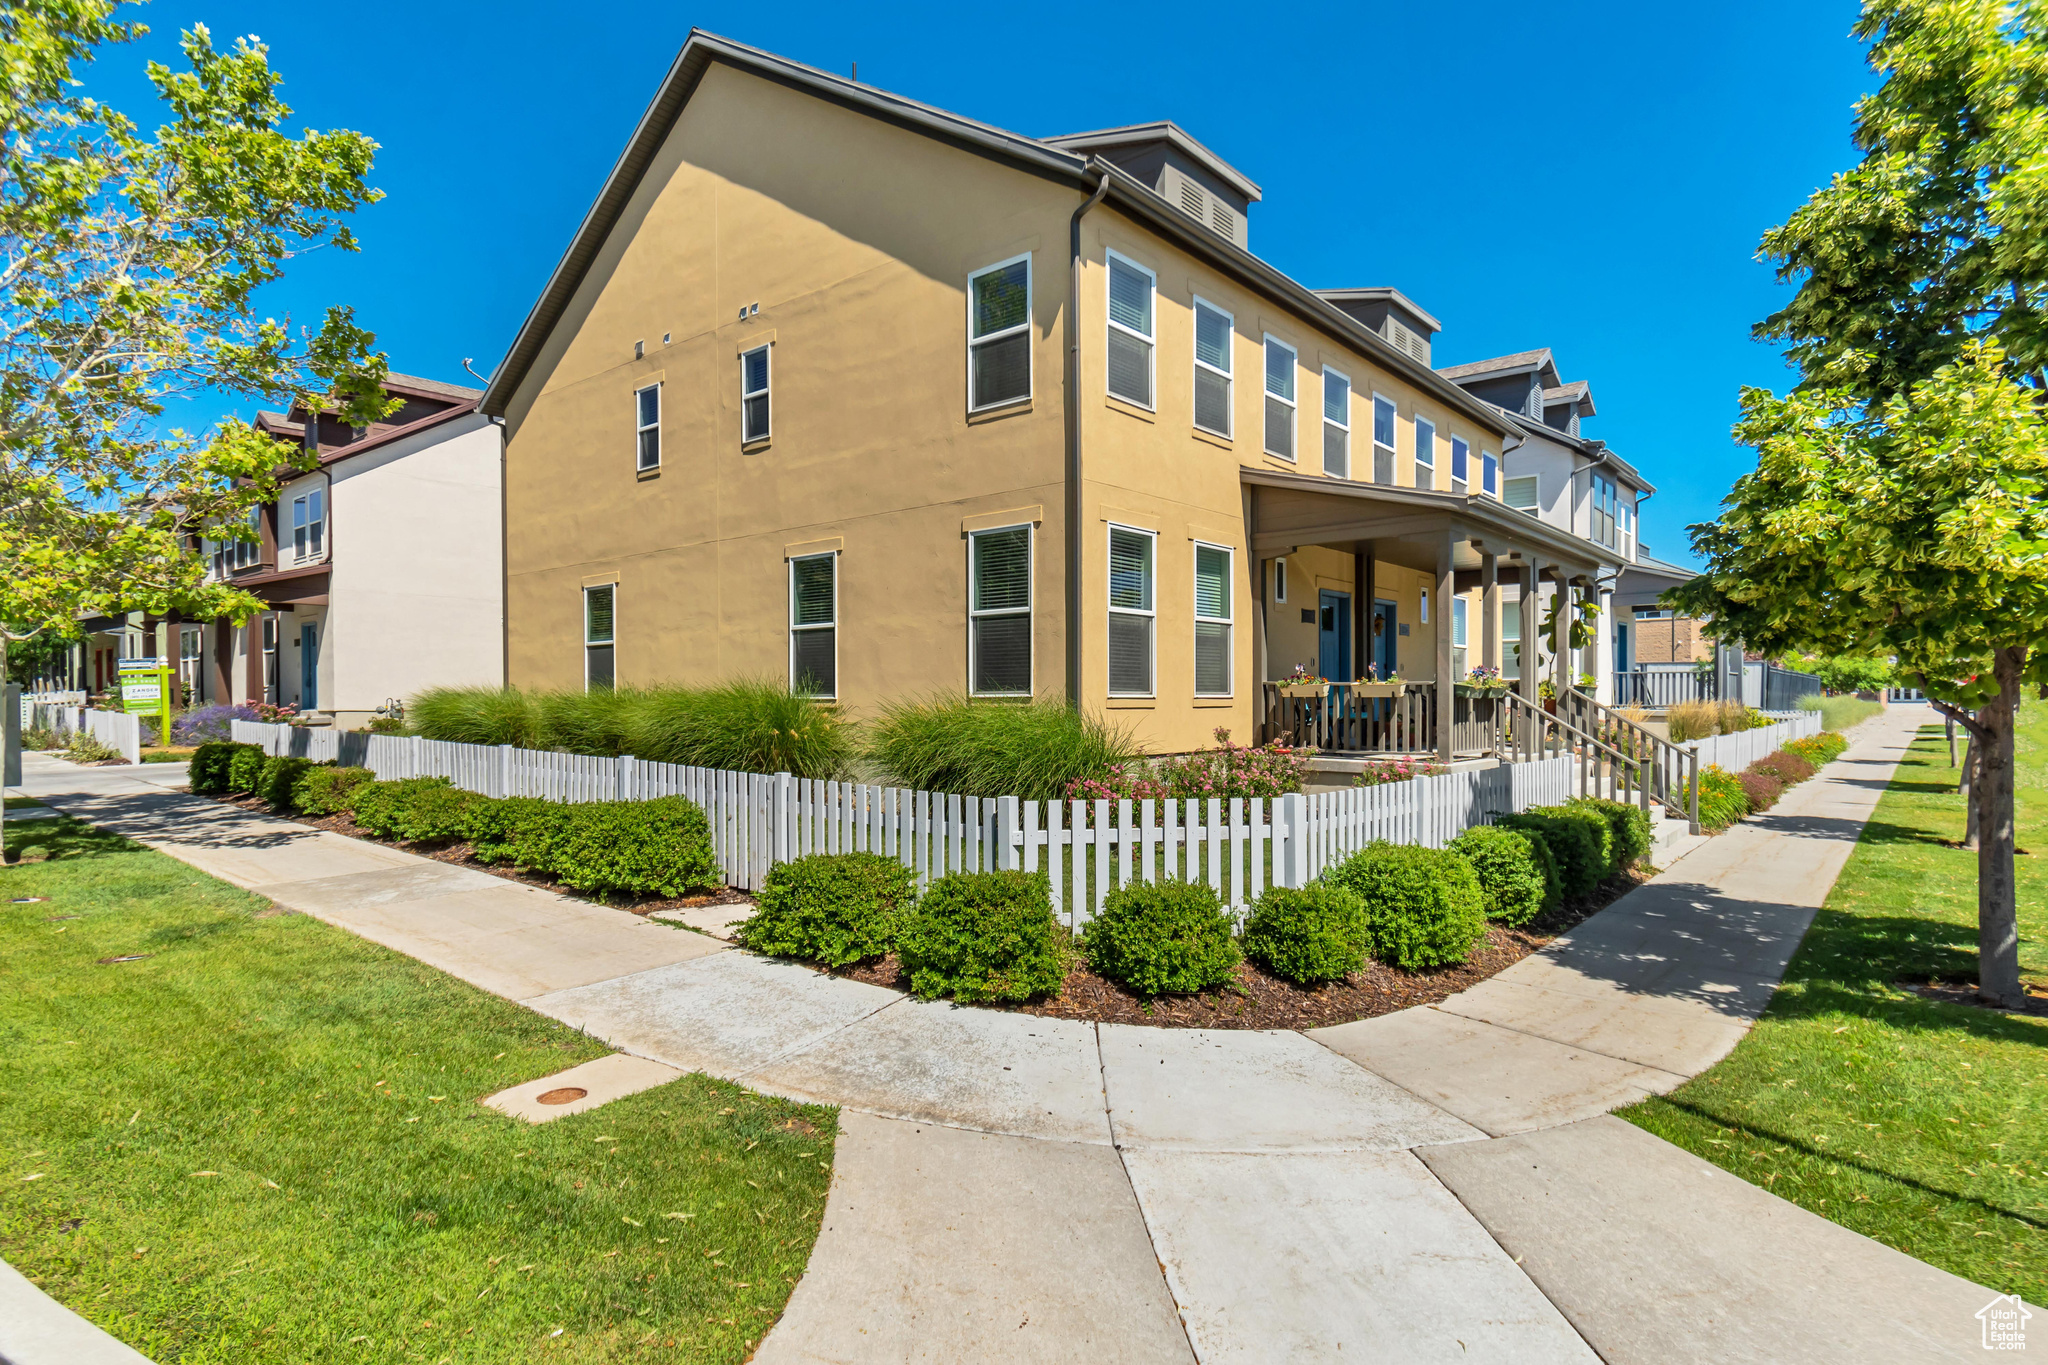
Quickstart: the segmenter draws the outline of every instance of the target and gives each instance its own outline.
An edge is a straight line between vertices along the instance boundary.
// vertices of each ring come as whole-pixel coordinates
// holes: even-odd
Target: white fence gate
[[[135,715],[102,711],[76,706],[35,702],[26,707],[25,726],[48,729],[60,735],[68,735],[82,732],[118,751],[128,763],[140,763],[141,735],[141,718]]]
[[[367,767],[381,780],[437,776],[487,796],[533,796],[566,801],[633,800],[679,794],[706,812],[714,853],[730,885],[756,890],[772,865],[813,853],[871,852],[900,860],[912,869],[920,887],[950,872],[1013,869],[1048,873],[1056,916],[1073,929],[1085,925],[1114,886],[1168,878],[1205,881],[1241,917],[1269,885],[1298,886],[1376,839],[1440,847],[1463,830],[1506,812],[1561,802],[1571,794],[1575,759],[1565,756],[1371,787],[1273,798],[1143,801],[1025,801],[687,767],[622,757],[607,758],[235,721],[234,741],[261,744],[266,752]]]
[[[1785,712],[1784,718],[1764,727],[1689,741],[1684,745],[1698,752],[1701,766],[1715,764],[1730,772],[1738,772],[1782,747],[1789,740],[1818,734],[1822,728],[1820,712]]]

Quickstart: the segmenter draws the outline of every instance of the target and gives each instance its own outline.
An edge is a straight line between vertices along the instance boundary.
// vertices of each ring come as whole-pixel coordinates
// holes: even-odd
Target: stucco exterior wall
[[[494,685],[503,681],[503,638],[499,428],[486,417],[471,414],[331,466],[329,544],[331,583],[321,646],[320,707],[325,711],[361,713],[435,685]],[[288,693],[298,688],[298,650],[286,644],[279,680]],[[291,641],[299,637],[290,612],[282,627]]]

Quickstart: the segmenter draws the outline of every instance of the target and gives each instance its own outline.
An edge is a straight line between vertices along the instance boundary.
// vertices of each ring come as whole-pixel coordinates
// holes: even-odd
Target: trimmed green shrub
[[[915,884],[910,869],[894,859],[871,853],[812,854],[771,868],[756,898],[758,911],[735,930],[735,939],[745,947],[768,954],[842,966],[878,957],[892,947],[897,921],[915,904]]]
[[[1652,845],[1652,828],[1649,814],[1638,805],[1599,797],[1578,797],[1568,801],[1566,806],[1590,810],[1600,815],[1609,827],[1609,875],[1619,875],[1648,859]]]
[[[365,768],[319,764],[304,770],[299,776],[291,794],[291,800],[296,809],[307,815],[333,815],[348,809],[354,792],[360,786],[373,780],[373,774]]]
[[[712,850],[707,817],[697,804],[677,795],[648,800],[555,804],[558,827],[547,842],[546,865],[539,867],[575,889],[604,894],[681,896],[722,886],[723,877]]]
[[[255,789],[255,794],[267,802],[274,810],[288,811],[293,809],[293,792],[302,775],[315,766],[311,760],[301,757],[278,756],[267,758],[262,766]]]
[[[400,802],[393,820],[399,839],[424,844],[443,844],[467,838],[469,808],[490,799],[459,788],[443,780],[427,779],[418,787],[408,792]]]
[[[1052,913],[1047,875],[1014,870],[951,874],[936,880],[897,924],[896,947],[914,993],[925,1000],[950,995],[961,1002],[1020,1001],[1056,994],[1065,980],[1069,938]]]
[[[1369,948],[1377,960],[1410,971],[1464,962],[1485,933],[1484,896],[1477,873],[1465,858],[1456,852],[1378,841],[1323,873],[1323,880],[1354,892],[1364,904]]]
[[[1205,884],[1177,881],[1127,884],[1107,893],[1101,913],[1086,926],[1083,947],[1094,970],[1143,994],[1192,993],[1229,980],[1241,957],[1233,936],[1233,923],[1215,891]]]
[[[977,700],[954,694],[886,705],[870,729],[866,756],[894,784],[913,789],[987,796],[1014,795],[1027,800],[1060,800],[1074,781],[1108,778],[1113,768],[1141,757],[1144,751],[1129,732],[1052,697],[1029,701]]]
[[[562,823],[555,817],[561,803],[535,797],[510,797],[475,801],[467,807],[465,831],[475,857],[486,864],[504,863],[539,870],[553,865],[552,843]]]
[[[1605,820],[1590,811],[1563,816],[1566,807],[1533,807],[1527,811],[1499,816],[1497,826],[1530,833],[1545,843],[1557,869],[1559,889],[1564,898],[1577,899],[1591,895],[1608,872],[1611,837]]]
[[[1547,872],[1543,862],[1549,856],[1539,839],[1522,830],[1491,826],[1474,826],[1450,841],[1448,848],[1466,858],[1478,878],[1483,897],[1482,911],[1486,919],[1517,928],[1531,921],[1551,903],[1554,872]]]
[[[1750,812],[1747,795],[1739,778],[1717,765],[1708,765],[1699,772],[1699,820],[1704,829],[1718,832],[1738,821]]]
[[[229,792],[229,767],[236,753],[241,750],[249,750],[261,754],[260,746],[224,741],[217,741],[199,745],[194,751],[188,770],[192,793],[211,796]]]
[[[1365,909],[1357,895],[1342,887],[1317,881],[1304,888],[1269,888],[1259,899],[1246,921],[1242,946],[1246,956],[1279,977],[1301,984],[1342,979],[1362,966],[1366,956],[1367,928]]]
[[[237,794],[254,794],[268,756],[260,746],[253,744],[234,745],[234,752],[228,761],[225,791]]]
[[[452,790],[452,783],[444,777],[421,777],[392,781],[374,781],[361,785],[355,790],[350,808],[355,823],[376,838],[403,839],[410,837],[406,832],[412,802],[423,789],[433,787]]]

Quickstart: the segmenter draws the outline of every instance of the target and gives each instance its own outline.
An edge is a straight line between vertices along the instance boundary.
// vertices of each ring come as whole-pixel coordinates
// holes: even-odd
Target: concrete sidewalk
[[[1604,1113],[1675,1086],[1727,1053],[1762,1008],[1926,708],[1902,707],[1862,728],[1848,754],[1771,813],[1719,837],[1545,951],[1443,1004],[1313,1033],[1192,1031],[1100,1026],[937,1004],[744,954],[709,939],[468,871],[65,765],[34,765],[27,791],[263,894],[374,938],[653,1060],[844,1108],[832,1193],[811,1266],[758,1357],[763,1362],[933,1359],[1238,1361],[1377,1356],[1404,1361],[1934,1359],[1977,1352],[1976,1312],[1992,1294],[1818,1219]]]

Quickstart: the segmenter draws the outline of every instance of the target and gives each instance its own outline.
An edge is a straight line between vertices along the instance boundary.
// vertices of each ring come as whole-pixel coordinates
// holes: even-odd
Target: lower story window
[[[1452,615],[1452,676],[1454,681],[1465,677],[1468,671],[1468,624],[1469,602],[1465,597],[1453,597],[1451,601]]]
[[[1147,696],[1153,694],[1154,634],[1154,533],[1115,526],[1110,528],[1109,561],[1108,690],[1111,695]]]
[[[1520,679],[1520,644],[1521,618],[1520,602],[1505,605],[1502,615],[1501,625],[1502,645],[1502,677],[1509,679]]]
[[[1031,527],[1019,526],[975,532],[970,535],[970,675],[974,693],[984,695],[1030,695],[1032,681]]]
[[[1233,556],[1228,548],[1198,543],[1195,548],[1194,660],[1195,666],[1195,693],[1200,696],[1230,696],[1233,690],[1232,649],[1233,622],[1231,569]]]
[[[586,690],[608,689],[614,686],[615,612],[615,583],[584,588]]]
[[[795,558],[791,560],[791,637],[790,676],[792,690],[823,698],[836,698],[836,552]]]

